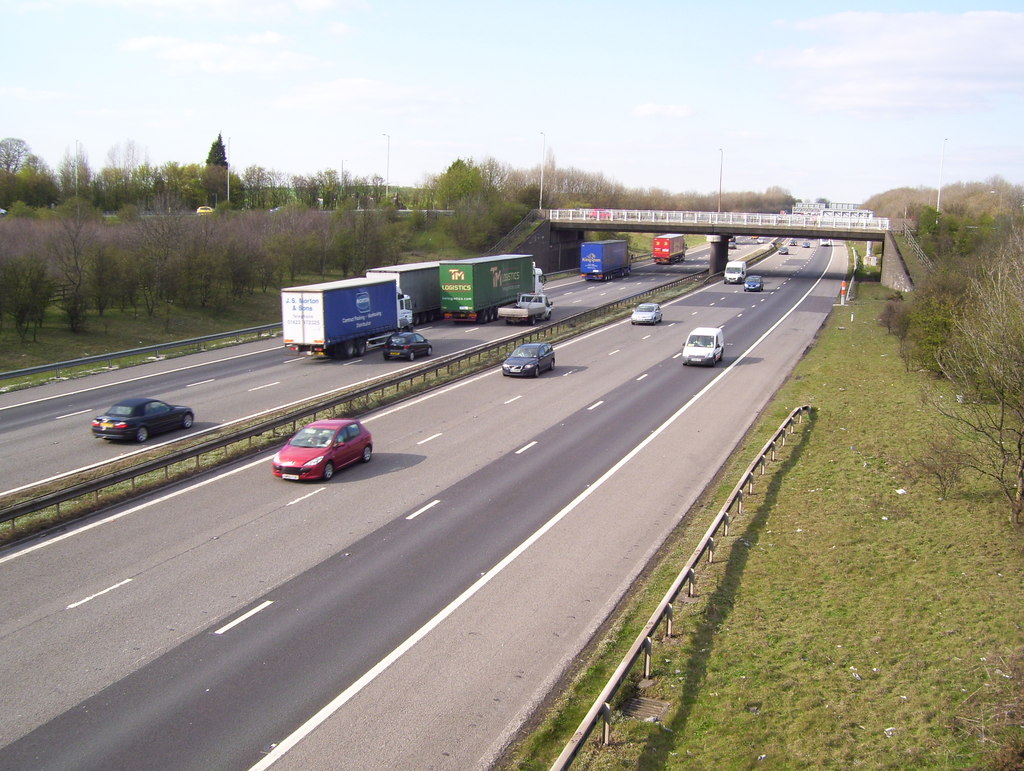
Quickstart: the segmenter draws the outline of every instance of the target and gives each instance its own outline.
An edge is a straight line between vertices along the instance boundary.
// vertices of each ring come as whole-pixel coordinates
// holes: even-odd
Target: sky
[[[0,49],[0,137],[17,137],[54,169],[78,148],[96,170],[130,146],[148,163],[204,163],[212,142],[221,133],[234,171],[254,164],[289,174],[310,174],[327,169],[365,177],[378,174],[392,185],[419,185],[458,159],[495,160],[524,170],[547,162],[598,174],[629,187],[707,193],[785,189],[799,199],[857,203],[893,188],[985,181],[997,176],[1019,186],[1024,180],[1024,1],[891,0],[830,6],[819,2],[691,2],[687,0],[523,0],[503,4],[474,0],[3,0],[4,45]]]

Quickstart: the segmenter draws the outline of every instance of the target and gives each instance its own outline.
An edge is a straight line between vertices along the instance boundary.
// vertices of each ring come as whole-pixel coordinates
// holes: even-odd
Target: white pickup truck
[[[553,301],[544,294],[529,293],[520,295],[518,301],[513,305],[498,308],[498,315],[499,319],[503,318],[507,324],[523,323],[532,324],[539,320],[549,320],[552,312]]]

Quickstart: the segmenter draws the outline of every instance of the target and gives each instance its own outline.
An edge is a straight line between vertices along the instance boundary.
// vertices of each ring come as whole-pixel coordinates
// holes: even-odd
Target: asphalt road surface
[[[510,379],[493,370],[365,417],[374,437],[374,461],[344,470],[328,483],[293,484],[270,477],[269,454],[96,517],[86,523],[0,553],[0,630],[6,651],[0,675],[0,768],[444,768],[489,766],[567,667],[714,474],[804,351],[833,305],[846,264],[844,247],[770,258],[757,268],[767,278],[764,294],[717,284],[666,305],[662,325],[636,328],[623,321],[556,346],[556,369],[536,379]],[[726,327],[726,359],[716,368],[684,368],[677,356],[689,328],[719,325]]]

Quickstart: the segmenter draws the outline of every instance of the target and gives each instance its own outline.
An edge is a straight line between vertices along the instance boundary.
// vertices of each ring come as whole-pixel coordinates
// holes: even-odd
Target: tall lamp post
[[[542,210],[543,208],[544,173],[546,150],[546,136],[545,132],[540,132],[542,139],[542,151],[540,167],[540,179],[539,202],[538,208]]]
[[[724,161],[724,152],[722,148],[719,148],[720,156],[720,168],[719,183],[718,206],[718,213],[721,213],[722,209],[722,185]]]
[[[945,148],[948,138],[944,138],[943,140],[940,158],[940,164],[936,208],[937,214],[941,213],[941,200],[942,186],[943,172]]]
[[[230,160],[231,137],[229,137],[227,149],[226,162],[226,196],[227,201],[230,203]]]
[[[386,199],[390,199],[389,190],[389,178],[390,156],[390,140],[391,138],[389,134],[385,133],[383,134],[387,139],[386,171]]]

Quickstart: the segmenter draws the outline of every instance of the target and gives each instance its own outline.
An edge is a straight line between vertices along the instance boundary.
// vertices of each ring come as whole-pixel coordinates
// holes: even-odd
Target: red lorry
[[[685,236],[681,234],[665,234],[654,237],[652,250],[655,264],[673,264],[684,260],[686,249]]]

